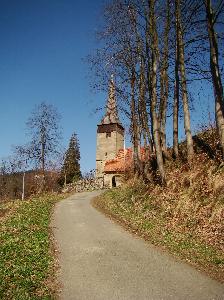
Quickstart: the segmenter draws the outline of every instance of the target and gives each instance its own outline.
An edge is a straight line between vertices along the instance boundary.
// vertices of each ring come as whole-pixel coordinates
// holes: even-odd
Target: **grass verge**
[[[158,205],[158,201],[148,194],[145,194],[134,187],[125,186],[121,188],[110,190],[94,199],[93,206],[124,226],[125,228],[149,241],[153,244],[163,248],[172,254],[193,265],[198,269],[204,271],[212,277],[224,283],[224,253],[220,250],[219,246],[212,245],[201,239],[200,236],[195,235],[194,228],[190,226],[184,231],[181,225],[170,226],[171,217]]]
[[[0,207],[0,283],[0,299],[53,299],[55,291],[54,280],[54,258],[49,227],[52,209],[57,200],[63,197],[56,195],[47,195],[26,201],[20,200],[1,204]]]

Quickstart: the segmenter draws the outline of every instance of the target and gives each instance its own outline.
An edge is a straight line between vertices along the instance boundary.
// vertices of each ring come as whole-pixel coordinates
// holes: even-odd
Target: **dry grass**
[[[96,200],[94,205],[121,222],[139,234],[153,243],[161,246],[178,256],[210,274],[211,276],[224,282],[224,172],[224,165],[220,161],[220,151],[214,131],[198,135],[200,148],[196,143],[196,151],[194,162],[190,168],[183,158],[181,161],[168,161],[166,165],[167,173],[167,187],[163,187],[157,184],[152,181],[146,184],[141,180],[133,179],[128,181],[122,188],[111,190],[107,192]],[[210,151],[208,154],[205,148]]]

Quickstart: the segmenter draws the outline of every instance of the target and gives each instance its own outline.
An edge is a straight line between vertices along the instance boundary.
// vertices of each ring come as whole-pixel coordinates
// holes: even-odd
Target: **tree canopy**
[[[81,157],[80,154],[80,147],[78,138],[76,133],[73,133],[70,139],[69,145],[64,158],[64,162],[61,173],[64,180],[64,184],[70,183],[79,180],[81,177],[80,164],[79,162]],[[62,180],[61,178],[60,183]]]

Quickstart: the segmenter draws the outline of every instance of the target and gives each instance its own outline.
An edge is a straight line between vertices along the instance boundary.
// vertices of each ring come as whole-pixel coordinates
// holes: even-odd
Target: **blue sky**
[[[81,163],[83,171],[95,168],[96,125],[102,114],[93,114],[94,108],[105,101],[106,95],[92,94],[87,77],[88,67],[82,60],[87,55],[96,47],[94,33],[98,22],[102,1],[98,0],[91,1],[85,0],[80,1],[68,0],[43,0],[33,1],[19,0],[6,1],[0,1],[0,36],[1,40],[0,55],[0,100],[1,104],[0,115],[0,157],[7,157],[11,152],[11,145],[24,144],[27,140],[25,133],[25,123],[35,105],[43,101],[55,105],[58,109],[62,116],[61,124],[63,128],[63,142],[66,146],[71,135],[75,130],[80,140],[82,158]]]

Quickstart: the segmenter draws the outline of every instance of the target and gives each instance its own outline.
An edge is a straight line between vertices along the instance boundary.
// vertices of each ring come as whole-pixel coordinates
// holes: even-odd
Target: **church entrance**
[[[112,187],[119,187],[122,183],[122,179],[120,175],[115,175],[112,177],[111,186]]]
[[[113,176],[112,179],[112,187],[116,187],[116,176]]]

